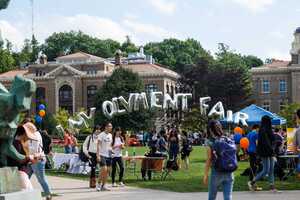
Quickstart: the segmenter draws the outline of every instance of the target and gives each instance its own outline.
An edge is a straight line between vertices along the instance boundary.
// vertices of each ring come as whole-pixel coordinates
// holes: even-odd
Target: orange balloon
[[[43,117],[44,117],[46,113],[45,110],[40,110],[39,113],[40,116]]]
[[[245,137],[243,137],[240,141],[240,147],[244,149],[247,149],[249,146],[249,140]]]
[[[234,129],[234,133],[237,133],[244,134],[244,133],[243,129],[239,127],[235,127]]]

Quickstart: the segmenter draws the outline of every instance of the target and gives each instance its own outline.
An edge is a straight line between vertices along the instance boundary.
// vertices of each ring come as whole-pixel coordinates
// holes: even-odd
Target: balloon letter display
[[[222,102],[221,103],[220,101],[216,103],[210,111],[208,115],[209,116],[218,115],[222,120],[225,116],[225,113],[224,108]]]
[[[161,96],[164,94],[161,92],[151,92],[150,98],[150,102],[151,108],[155,108],[160,109],[162,108],[162,105],[158,105],[159,98],[156,96]]]
[[[163,108],[166,109],[171,108],[173,110],[177,110],[178,108],[177,100],[176,95],[174,99],[172,99],[172,97],[167,93],[165,94],[164,95]]]
[[[107,118],[112,118],[112,117],[115,112],[114,108],[114,104],[110,101],[104,101],[102,105],[102,109],[104,114]],[[109,106],[109,111],[108,109]]]
[[[207,110],[209,107],[208,103],[207,105],[206,103],[210,101],[211,101],[211,97],[203,97],[201,98],[200,99],[200,111],[202,115],[206,115]]]
[[[247,121],[249,117],[248,114],[240,112],[237,112],[236,116],[235,117],[234,122],[235,124],[239,124],[240,121],[242,124],[242,125],[247,126],[248,126],[247,122],[245,121]]]

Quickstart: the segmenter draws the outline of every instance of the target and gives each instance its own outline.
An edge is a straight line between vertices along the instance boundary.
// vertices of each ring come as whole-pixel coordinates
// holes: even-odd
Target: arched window
[[[97,91],[97,86],[95,85],[90,85],[88,86],[87,87],[87,108],[90,108],[94,106],[95,98]]]
[[[72,86],[67,85],[63,85],[59,90],[59,107],[64,109],[68,111],[71,115],[73,112],[73,91],[71,87]]]
[[[45,103],[46,95],[46,89],[43,87],[38,87],[36,90],[36,106],[41,105],[39,104],[43,104]]]
[[[155,84],[147,84],[145,87],[146,94],[147,93],[149,93],[158,91],[158,86]]]

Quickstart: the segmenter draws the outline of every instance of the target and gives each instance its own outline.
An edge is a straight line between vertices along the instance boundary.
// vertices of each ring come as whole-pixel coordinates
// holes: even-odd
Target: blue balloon
[[[42,117],[41,117],[38,115],[36,115],[35,118],[36,123],[40,124],[42,121]]]
[[[235,144],[240,144],[240,141],[242,138],[243,137],[242,134],[237,133],[236,135],[235,133],[233,138],[235,142]]]
[[[38,107],[39,110],[45,110],[46,108],[47,107],[43,104],[40,104]]]

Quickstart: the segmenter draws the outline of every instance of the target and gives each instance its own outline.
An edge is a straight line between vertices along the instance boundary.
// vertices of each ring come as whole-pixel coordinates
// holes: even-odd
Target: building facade
[[[118,52],[114,59],[106,59],[81,52],[76,53],[56,58],[54,62],[47,62],[47,56],[41,55],[39,59],[39,64],[35,64],[31,65],[26,68],[7,72],[0,75],[0,82],[9,89],[13,79],[17,74],[36,81],[37,87],[36,93],[32,101],[31,112],[34,113],[37,106],[41,103],[46,104],[48,112],[55,113],[61,108],[68,109],[69,113],[73,113],[83,108],[87,109],[94,106],[95,100],[95,96],[98,90],[110,76],[117,67],[121,67],[129,69],[138,74],[144,83],[146,92],[157,91],[173,94],[176,92],[176,84],[179,77],[177,73],[155,63],[151,56],[145,56],[142,49],[137,53],[129,54],[127,58],[122,58]]]
[[[270,63],[263,66],[251,69],[253,85],[253,98],[256,104],[270,111],[278,113],[287,103],[291,103],[300,102],[300,26],[294,33],[294,40],[290,51],[291,57],[291,61],[287,61],[273,60]]]

